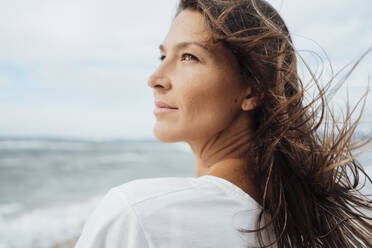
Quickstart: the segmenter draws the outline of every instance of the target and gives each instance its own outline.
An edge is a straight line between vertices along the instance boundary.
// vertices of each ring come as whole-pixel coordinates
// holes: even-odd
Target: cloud
[[[142,3],[133,4],[133,1],[126,1],[110,0],[105,2],[96,0],[62,1],[10,1],[3,3],[0,12],[0,28],[2,32],[1,47],[5,48],[0,55],[3,60],[12,61],[18,64],[22,62],[26,64],[38,62],[59,61],[71,62],[83,58],[89,60],[119,60],[123,58],[148,54],[153,45],[153,41],[161,40],[171,21],[171,14],[174,7],[174,1],[162,1],[161,5],[153,1],[147,1],[144,8]]]
[[[152,132],[152,128],[155,119],[153,117],[150,109],[142,109],[135,106],[128,106],[122,109],[105,108],[101,106],[95,106],[91,107],[87,106],[70,105],[50,106],[46,105],[40,106],[29,106],[9,104],[2,104],[0,107],[1,118],[0,127],[0,135],[29,136],[46,136],[92,138],[100,139],[109,138],[153,138]]]
[[[334,0],[324,1],[318,0],[308,1],[282,0],[280,1],[270,1],[278,7],[281,6],[280,12],[290,29],[299,49],[303,49],[309,45],[305,38],[314,40],[327,51],[333,60],[340,60],[344,61],[359,56],[371,46],[372,34],[368,29],[372,24],[372,17],[369,10],[372,8],[372,2],[362,0],[357,3],[346,0]]]
[[[1,75],[0,73],[0,88],[4,90],[8,88],[12,85],[12,80],[7,77],[6,75]]]
[[[146,84],[148,77],[158,64],[158,46],[163,40],[171,23],[177,2],[173,0],[152,1],[94,0],[67,0],[63,1],[51,0],[20,0],[2,2],[0,10],[0,114],[2,118],[0,125],[0,135],[9,134],[31,135],[35,134],[103,137],[104,136],[152,136],[151,130],[154,119],[152,112],[153,106],[152,90]],[[319,43],[329,54],[336,71],[346,64],[362,54],[371,45],[372,35],[368,28],[372,25],[372,18],[368,10],[372,8],[372,2],[364,0],[360,5],[346,0],[314,1],[281,0],[283,1],[270,0],[278,8],[292,33],[296,46],[300,49],[309,49],[322,53],[315,43],[303,37],[311,38]],[[349,86],[361,88],[366,85],[372,59],[370,54],[363,61],[349,81]],[[353,90],[353,99],[361,92]],[[369,107],[366,114],[372,113]],[[368,106],[372,103],[369,98]]]

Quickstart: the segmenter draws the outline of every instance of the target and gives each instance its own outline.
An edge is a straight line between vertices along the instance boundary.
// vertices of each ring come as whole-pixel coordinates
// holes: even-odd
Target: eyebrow
[[[175,47],[177,49],[182,49],[190,46],[194,46],[193,45],[203,49],[204,50],[206,50],[209,54],[210,52],[210,47],[205,44],[204,44],[197,42],[179,42],[181,43],[177,43]],[[164,45],[161,44],[159,47],[159,48],[161,51],[165,51],[165,49]]]

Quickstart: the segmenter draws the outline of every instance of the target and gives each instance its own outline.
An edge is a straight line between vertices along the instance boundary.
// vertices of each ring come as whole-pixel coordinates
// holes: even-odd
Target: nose
[[[147,83],[149,87],[154,88],[170,89],[171,88],[171,84],[170,79],[163,74],[162,74],[157,70],[150,76]]]

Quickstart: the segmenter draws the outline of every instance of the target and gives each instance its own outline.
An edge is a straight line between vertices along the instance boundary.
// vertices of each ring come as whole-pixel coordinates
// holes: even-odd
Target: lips
[[[160,101],[155,101],[155,105],[159,108],[164,108],[173,109],[177,109],[179,108],[170,105],[164,102]]]

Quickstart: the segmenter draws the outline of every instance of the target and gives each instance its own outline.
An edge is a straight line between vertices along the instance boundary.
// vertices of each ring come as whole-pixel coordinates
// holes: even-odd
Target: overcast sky
[[[177,2],[173,0],[150,1],[108,0],[0,0],[0,136],[47,136],[89,138],[153,138],[152,130],[155,119],[152,112],[154,107],[152,90],[147,86],[147,78],[159,63],[159,55],[158,46],[163,40],[171,23]],[[299,50],[315,50],[320,53],[316,43],[327,52],[336,71],[359,57],[372,46],[372,1],[368,0],[283,0],[272,0],[271,3],[277,8],[292,32],[295,44]],[[369,54],[361,63],[347,83],[352,100],[361,97],[371,75],[372,54]],[[368,99],[363,125],[366,130],[371,130],[372,102],[372,94]],[[336,102],[343,100],[346,96],[337,96]],[[309,59],[309,63],[315,66],[315,60]]]

